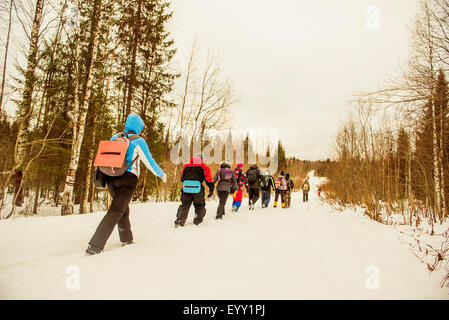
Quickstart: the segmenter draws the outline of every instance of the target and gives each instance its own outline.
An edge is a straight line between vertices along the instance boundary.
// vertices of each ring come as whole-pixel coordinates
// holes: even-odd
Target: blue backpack
[[[198,193],[201,191],[201,187],[202,185],[200,181],[194,180],[185,180],[183,183],[183,192],[186,193]]]

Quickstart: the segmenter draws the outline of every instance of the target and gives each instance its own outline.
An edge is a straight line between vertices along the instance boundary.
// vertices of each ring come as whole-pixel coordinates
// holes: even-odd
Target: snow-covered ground
[[[217,206],[216,200],[207,202],[207,214],[203,223],[198,226],[193,225],[193,206],[186,227],[174,229],[173,224],[179,203],[154,203],[136,204],[131,207],[131,222],[136,244],[121,248],[116,230],[110,238],[103,253],[95,256],[84,256],[83,251],[105,212],[59,217],[21,217],[0,221],[0,299],[449,299],[449,288],[440,288],[441,272],[429,273],[426,269],[401,241],[399,229],[379,224],[354,211],[336,212],[317,198],[316,188],[320,178],[311,177],[312,188],[308,203],[302,203],[302,194],[296,192],[292,197],[292,207],[288,209],[274,208],[261,209],[259,200],[256,210],[249,212],[246,200],[239,213],[231,213],[229,200],[223,221],[214,219]]]

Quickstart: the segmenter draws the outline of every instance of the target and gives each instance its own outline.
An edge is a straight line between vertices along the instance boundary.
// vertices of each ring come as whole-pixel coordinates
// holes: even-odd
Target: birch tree
[[[70,161],[65,183],[62,200],[61,215],[68,215],[73,214],[73,190],[75,178],[75,173],[78,166],[82,141],[84,136],[87,108],[92,87],[92,70],[98,47],[98,26],[101,19],[102,7],[102,0],[95,0],[91,23],[88,59],[85,80],[84,93],[80,102],[79,99],[79,66],[80,30],[78,20],[75,29],[74,42],[74,60],[75,66],[74,70],[75,81],[73,97],[74,112],[73,115],[73,134]],[[80,1],[78,0],[78,12],[80,9]]]
[[[432,26],[430,12],[428,4],[424,2],[423,7],[423,16],[417,21],[416,32],[419,41],[417,50],[422,56],[423,64],[419,64],[418,59],[414,62],[418,62],[414,67],[417,72],[422,73],[418,77],[418,81],[425,85],[423,87],[428,89],[428,97],[432,112],[432,131],[433,160],[434,182],[435,190],[434,194],[435,198],[435,213],[441,216],[442,202],[444,191],[441,185],[441,160],[438,148],[439,143],[437,127],[437,113],[434,98],[434,94],[436,78],[435,74],[435,46],[433,40],[433,35],[434,31]],[[431,222],[436,222],[435,214]]]
[[[6,74],[8,58],[9,47],[11,31],[12,19],[12,12],[14,1],[15,0],[10,0],[9,8],[8,23],[6,39],[5,44],[5,51],[3,64],[2,77],[0,93],[0,115],[1,113],[3,104],[6,80]]]
[[[23,199],[22,195],[17,196],[17,192],[21,189],[21,177],[23,176],[22,167],[26,154],[26,143],[30,120],[33,110],[32,98],[36,81],[35,74],[37,63],[37,58],[39,39],[39,35],[43,16],[44,0],[37,0],[36,3],[34,17],[31,32],[29,50],[27,61],[27,67],[25,77],[25,82],[23,91],[22,100],[19,110],[19,115],[20,121],[17,139],[15,157],[15,163],[14,170],[17,170],[16,174],[19,178],[16,184],[16,193],[17,205],[22,205]]]

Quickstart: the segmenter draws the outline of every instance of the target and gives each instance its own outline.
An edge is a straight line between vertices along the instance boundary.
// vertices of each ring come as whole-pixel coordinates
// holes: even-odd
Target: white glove
[[[164,173],[161,179],[162,179],[163,183],[166,183],[167,179],[167,175]]]

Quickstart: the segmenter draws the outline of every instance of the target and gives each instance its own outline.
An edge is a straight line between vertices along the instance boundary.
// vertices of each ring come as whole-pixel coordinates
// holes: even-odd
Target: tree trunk
[[[39,179],[36,189],[35,197],[34,201],[33,210],[33,214],[37,214],[38,210],[39,198],[40,190],[40,186],[41,184]]]
[[[435,217],[436,214],[439,215],[441,214],[441,210],[440,181],[440,177],[439,173],[440,173],[438,145],[438,138],[436,122],[436,114],[435,105],[432,98],[431,98],[432,118],[433,141],[432,145],[433,147],[433,161],[434,183],[434,190],[435,204],[434,209],[435,207],[434,213],[432,218],[433,222],[436,222]]]
[[[153,178],[155,179],[156,189],[156,202],[160,202],[160,191],[159,187],[158,180],[157,178]]]
[[[444,156],[443,150],[444,150],[443,130],[444,126],[443,117],[443,107],[442,102],[440,102],[439,111],[440,124],[439,141],[439,147],[440,145],[439,152],[440,152],[439,156],[440,168],[439,166],[440,171],[441,185],[440,184],[441,202],[441,210],[439,218],[441,223],[446,215],[446,210],[445,189],[445,185],[444,166],[443,162]]]
[[[95,195],[95,190],[94,185],[92,182],[90,185],[90,212],[94,212],[94,207],[93,203],[94,205]]]
[[[92,70],[98,46],[98,26],[101,19],[101,12],[102,0],[96,0],[95,5],[92,22],[89,50],[89,59],[86,71],[86,81],[83,100],[82,98],[81,104],[78,99],[79,83],[79,54],[80,40],[79,35],[80,31],[77,27],[75,36],[74,69],[75,82],[74,85],[74,103],[73,136],[70,161],[64,189],[62,202],[61,215],[66,215],[73,214],[73,190],[76,170],[78,166],[81,146],[84,134],[87,111],[87,106],[90,96],[92,84]]]
[[[89,149],[88,160],[87,169],[85,181],[85,187],[83,191],[80,208],[80,214],[86,213],[87,211],[87,203],[90,186],[92,183],[92,168],[93,164],[94,148],[96,136],[95,135],[95,128],[96,116],[94,113],[93,117],[94,117],[93,121],[91,137],[90,150]]]
[[[15,0],[11,0],[10,2],[9,15],[8,28],[5,47],[4,63],[3,67],[2,76],[1,90],[0,95],[0,115],[1,113],[3,103],[4,91],[6,79],[6,72],[8,56],[9,46],[10,36],[12,21],[12,13],[13,1]]]
[[[35,71],[37,63],[38,44],[40,28],[42,20],[43,14],[44,0],[37,0],[35,10],[35,14],[31,32],[29,52],[27,60],[27,68],[25,76],[25,82],[20,110],[20,122],[17,137],[17,149],[15,153],[15,166],[16,174],[19,179],[16,185],[21,185],[23,176],[22,168],[26,153],[26,142],[31,116],[33,110],[32,103],[32,96],[36,80],[35,75]],[[17,196],[17,192],[22,188],[18,187],[16,190],[16,199],[23,199],[22,195]],[[17,205],[21,205],[22,204],[21,200],[18,200]]]
[[[79,158],[79,151],[77,152],[81,145],[81,142],[78,136],[78,127],[82,128],[78,120],[81,120],[81,114],[82,110],[79,110],[79,65],[80,31],[77,26],[74,37],[73,77],[74,81],[73,98],[72,102],[74,111],[73,118],[73,133],[70,162],[66,178],[62,199],[61,215],[68,215],[73,214],[73,192],[74,182],[77,165]]]
[[[22,182],[23,176],[23,171],[21,170],[16,170],[14,174],[14,191],[15,201],[14,201],[16,206],[21,206],[24,200],[23,193],[23,189],[22,185],[23,181]]]
[[[54,186],[53,193],[54,203],[56,207],[59,205],[59,187],[60,181],[59,177],[56,181],[55,185]]]
[[[411,183],[412,185],[411,176],[411,153],[412,152],[408,151],[406,162],[407,163],[406,172],[406,178],[407,184],[406,182],[405,196],[408,202],[409,203],[410,203],[411,197]]]
[[[134,32],[133,36],[134,36],[132,47],[131,65],[130,70],[130,74],[128,86],[128,91],[126,105],[126,115],[124,115],[124,118],[131,113],[131,107],[133,95],[134,88],[136,81],[136,68],[137,54],[140,36],[140,31],[141,9],[141,0],[138,0],[137,15],[136,20],[134,26]]]

